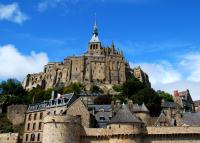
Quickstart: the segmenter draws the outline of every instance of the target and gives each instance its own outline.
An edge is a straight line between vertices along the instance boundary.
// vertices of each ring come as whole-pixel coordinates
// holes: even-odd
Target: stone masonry
[[[65,58],[63,62],[51,62],[44,66],[44,71],[39,73],[33,74],[28,74],[23,82],[23,86],[26,90],[30,90],[35,87],[39,86],[45,89],[55,87],[61,85],[67,85],[73,82],[78,82],[86,84],[90,84],[93,83],[102,85],[110,85],[124,83],[127,79],[131,77],[135,77],[149,86],[150,84],[147,74],[143,72],[140,68],[131,69],[130,65],[125,59],[121,50],[117,50],[113,42],[111,46],[103,47],[98,37],[98,31],[95,23],[92,39],[88,42],[88,48],[87,52],[80,56],[73,56]]]

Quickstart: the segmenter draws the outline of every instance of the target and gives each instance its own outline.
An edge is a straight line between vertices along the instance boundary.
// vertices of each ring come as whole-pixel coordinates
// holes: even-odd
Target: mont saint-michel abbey
[[[103,47],[99,39],[97,26],[95,21],[93,32],[93,35],[91,39],[88,44],[88,51],[81,56],[73,56],[65,58],[63,62],[55,62],[49,63],[44,67],[44,71],[40,73],[34,74],[29,74],[24,81],[23,85],[25,89],[29,90],[35,87],[40,86],[46,89],[48,88],[55,87],[61,85],[66,85],[72,82],[79,82],[87,84],[93,83],[102,85],[117,84],[124,83],[127,79],[131,77],[135,77],[149,86],[150,86],[150,81],[149,83],[148,75],[142,71],[140,67],[135,68],[131,69],[128,62],[127,63],[125,59],[122,51],[116,49],[114,43],[109,47]]]
[[[138,104],[127,98],[127,102],[124,103],[118,99],[113,99],[107,104],[99,104],[95,103],[95,99],[104,96],[105,92],[100,93],[94,92],[90,92],[70,93],[61,95],[53,91],[50,99],[33,103],[28,106],[24,105],[10,105],[7,109],[7,117],[13,125],[17,125],[22,124],[24,130],[19,133],[10,133],[0,134],[0,143],[88,143],[200,143],[200,101],[194,103],[190,94],[189,90],[181,91],[175,90],[172,97],[174,102],[162,100],[161,107],[162,109],[158,116],[152,116],[149,107],[144,103]],[[123,83],[129,79],[135,77],[149,87],[151,86],[147,74],[138,67],[132,69],[124,57],[122,51],[116,50],[114,43],[109,47],[103,47],[99,39],[97,27],[96,22],[95,23],[92,37],[88,44],[88,49],[86,53],[81,56],[77,56],[67,57],[64,62],[54,63],[49,63],[44,67],[44,71],[40,73],[27,75],[23,83],[26,90],[30,90],[37,86],[46,89],[59,86],[66,86],[73,82],[79,82],[83,84],[93,85],[97,85],[101,88]],[[115,93],[108,95],[113,97],[118,94]]]

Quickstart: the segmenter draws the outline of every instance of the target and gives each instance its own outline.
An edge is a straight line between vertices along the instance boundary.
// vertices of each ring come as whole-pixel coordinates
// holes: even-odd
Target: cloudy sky
[[[200,0],[15,0],[0,0],[0,81],[5,80],[8,78],[16,78],[22,81],[26,74],[43,71],[43,65],[50,61],[61,61],[67,56],[74,54],[79,55],[87,50],[87,44],[92,35],[92,30],[94,22],[94,15],[96,12],[100,39],[103,45],[110,45],[113,40],[116,46],[123,50],[124,54],[132,67],[140,65],[144,71],[148,73],[153,88],[164,90],[171,93],[176,89],[181,90],[189,89],[193,99],[200,99],[200,7]]]

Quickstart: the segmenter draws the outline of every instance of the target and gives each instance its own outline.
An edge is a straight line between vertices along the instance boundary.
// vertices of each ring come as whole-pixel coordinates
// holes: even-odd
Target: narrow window
[[[33,130],[35,130],[35,127],[36,123],[33,123]]]
[[[26,134],[26,136],[25,140],[28,141],[29,134]]]
[[[35,139],[35,134],[31,134],[31,138],[30,141],[34,141]]]
[[[38,141],[40,141],[40,133],[38,133],[37,140]]]
[[[34,120],[36,120],[37,114],[36,112],[34,115]]]
[[[33,114],[29,114],[28,120],[31,120],[31,115]]]
[[[42,122],[39,122],[39,126],[38,129],[41,130],[42,126]]]
[[[40,115],[40,119],[44,118],[43,117],[43,113],[41,111]]]
[[[27,125],[27,129],[29,132],[30,128],[30,123],[28,123]]]

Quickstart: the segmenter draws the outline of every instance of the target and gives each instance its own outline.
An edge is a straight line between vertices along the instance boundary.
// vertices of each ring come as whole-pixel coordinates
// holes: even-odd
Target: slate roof
[[[114,123],[141,123],[141,122],[135,115],[131,113],[129,109],[128,109],[126,105],[122,105],[122,107],[117,111],[116,115],[112,118],[110,122],[111,124]]]
[[[196,100],[195,102],[194,100],[194,106],[196,107],[200,106],[200,100]]]
[[[176,109],[180,106],[176,103],[174,102],[168,102],[166,101],[162,103],[162,107],[165,108],[171,108]]]
[[[44,101],[37,103],[36,103],[29,105],[27,112],[33,112],[37,111],[46,110],[47,108],[61,106],[69,106],[76,98],[74,94],[75,93],[68,93],[70,94],[65,94],[61,96],[63,97],[59,99],[47,100],[49,101]]]
[[[103,108],[104,110],[104,112],[106,112],[110,111],[111,107],[111,105],[109,104],[106,104],[102,105],[88,105],[89,110],[90,109],[94,109],[95,112],[97,112],[101,109]]]
[[[132,107],[131,112],[135,113],[142,112],[149,112],[149,111],[145,104],[143,103],[142,105],[134,104],[133,105],[133,109]]]
[[[161,121],[162,123],[166,123],[168,127],[169,126],[172,125],[170,121],[165,114],[166,113],[161,112],[160,116],[158,118],[155,123],[155,126],[160,126]]]
[[[191,126],[200,126],[200,113],[196,112],[197,113],[192,113],[186,112],[188,113],[184,113],[182,119],[183,124]]]

